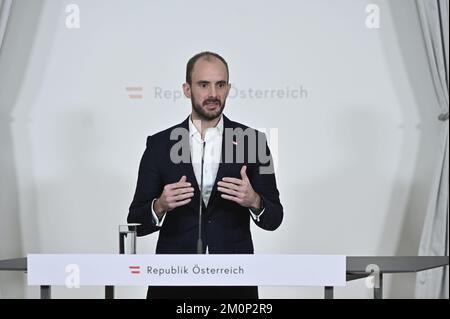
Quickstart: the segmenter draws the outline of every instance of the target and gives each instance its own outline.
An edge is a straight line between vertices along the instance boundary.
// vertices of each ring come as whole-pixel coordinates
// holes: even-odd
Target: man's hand
[[[244,165],[241,169],[240,173],[242,179],[233,178],[229,177],[225,177],[220,181],[218,183],[218,191],[222,192],[221,197],[225,199],[233,201],[239,204],[244,207],[256,209],[261,209],[261,197],[256,193],[252,187],[250,182],[246,174],[246,166]]]
[[[167,212],[172,210],[177,207],[182,206],[190,202],[192,197],[194,196],[194,189],[190,183],[186,182],[186,176],[183,175],[179,181],[175,183],[165,185],[163,191],[161,195],[154,203],[154,210],[157,216],[161,217]]]

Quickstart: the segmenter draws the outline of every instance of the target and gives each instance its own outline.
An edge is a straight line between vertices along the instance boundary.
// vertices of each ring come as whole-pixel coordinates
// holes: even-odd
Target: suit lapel
[[[182,162],[178,165],[181,165],[182,169],[182,175],[186,175],[187,181],[191,183],[194,188],[194,198],[199,197],[199,186],[196,179],[192,164],[192,157],[190,147],[189,135],[187,139],[182,141],[183,143],[183,149],[187,149],[189,153],[189,162]],[[190,117],[189,117],[178,126],[185,129],[189,132],[189,123]],[[194,200],[194,199],[190,202],[198,202],[198,200]],[[174,145],[176,142],[178,141],[174,141]]]

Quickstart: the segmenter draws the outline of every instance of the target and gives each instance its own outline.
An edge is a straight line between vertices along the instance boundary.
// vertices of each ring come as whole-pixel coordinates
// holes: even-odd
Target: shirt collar
[[[224,128],[223,119],[223,115],[221,115],[220,119],[216,126],[211,128],[209,128],[207,129],[208,133],[211,129],[212,130],[214,135],[220,135],[220,137],[223,133],[223,126]],[[200,137],[200,133],[197,128],[193,123],[192,118],[193,117],[189,116],[189,137],[198,136],[199,139]],[[205,134],[205,136],[206,138],[207,134]]]

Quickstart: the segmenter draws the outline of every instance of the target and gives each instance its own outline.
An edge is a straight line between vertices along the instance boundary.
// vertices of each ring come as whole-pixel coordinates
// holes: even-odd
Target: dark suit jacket
[[[159,237],[156,250],[156,254],[195,254],[199,228],[199,187],[190,160],[189,135],[189,117],[180,124],[148,137],[146,149],[141,160],[136,190],[129,210],[128,223],[141,223],[137,230],[138,236],[144,236],[159,230]],[[273,163],[264,133],[251,129],[245,132],[254,134],[257,147],[249,147],[251,138],[238,139],[236,135],[232,140],[225,136],[227,129],[248,129],[244,125],[231,121],[224,116],[224,130],[222,142],[222,159],[207,207],[203,206],[202,239],[210,254],[253,254],[254,250],[250,228],[250,214],[248,209],[228,200],[223,199],[217,189],[217,182],[224,177],[241,178],[240,173],[242,165],[247,165],[247,174],[254,189],[261,197],[265,210],[256,225],[266,230],[275,230],[281,224],[283,216],[283,208],[280,202],[274,173],[262,175],[260,169],[273,167]],[[189,204],[174,209],[167,213],[162,227],[157,227],[152,217],[151,210],[151,201],[161,195],[164,185],[178,182],[183,174],[194,187],[194,196]],[[182,297],[198,296],[199,298],[211,296],[211,291],[198,295],[195,291],[170,287],[149,287],[149,297]],[[221,292],[230,297],[257,297],[257,290],[246,289],[234,290],[224,287],[215,296],[222,296]],[[171,153],[182,148],[189,153],[186,162],[174,163],[171,159]],[[236,156],[238,146],[244,148],[244,162]],[[234,155],[230,164],[226,162],[226,153],[233,149]],[[257,152],[263,152],[270,161],[263,164]],[[184,137],[175,133],[186,132]],[[176,293],[185,290],[181,295]],[[251,156],[255,151],[257,156]]]

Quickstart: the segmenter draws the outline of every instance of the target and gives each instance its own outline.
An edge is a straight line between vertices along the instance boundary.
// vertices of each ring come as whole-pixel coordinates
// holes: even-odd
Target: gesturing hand
[[[221,197],[225,199],[233,201],[239,204],[244,207],[256,209],[260,209],[261,205],[261,199],[259,195],[255,192],[246,173],[246,168],[245,164],[241,169],[240,173],[242,179],[240,179],[229,177],[225,177],[220,181],[218,183],[218,191],[222,192]]]
[[[177,207],[184,205],[190,202],[192,197],[194,196],[194,189],[189,182],[186,182],[186,176],[183,175],[179,181],[175,183],[164,185],[163,191],[161,195],[154,203],[154,210],[158,217],[161,217],[164,213],[172,210]]]

